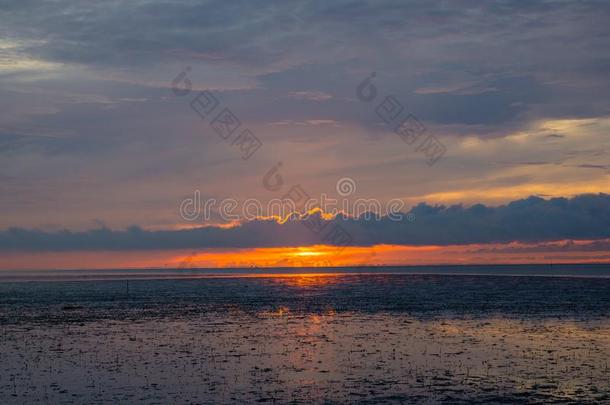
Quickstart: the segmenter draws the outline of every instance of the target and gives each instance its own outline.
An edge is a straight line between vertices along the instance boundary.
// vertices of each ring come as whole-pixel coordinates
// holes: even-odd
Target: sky
[[[610,3],[606,1],[332,1],[66,1],[0,0],[0,269],[34,268],[330,265],[610,261],[610,53]],[[320,203],[284,216],[266,208],[271,200],[293,195],[296,188]],[[358,198],[383,207],[376,217],[354,211]],[[249,199],[264,208],[253,216],[243,215]],[[337,201],[336,210],[321,204],[323,197]],[[390,204],[401,213],[388,218]]]

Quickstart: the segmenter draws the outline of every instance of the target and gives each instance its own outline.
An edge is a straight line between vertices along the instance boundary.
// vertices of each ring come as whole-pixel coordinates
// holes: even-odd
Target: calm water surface
[[[253,403],[579,403],[610,402],[610,272],[606,266],[463,266],[404,268],[219,270],[135,270],[0,273],[0,403]]]

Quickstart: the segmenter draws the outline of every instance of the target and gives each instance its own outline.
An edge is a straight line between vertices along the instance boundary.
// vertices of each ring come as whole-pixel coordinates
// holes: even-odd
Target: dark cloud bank
[[[568,239],[595,239],[610,238],[610,195],[606,194],[576,196],[570,199],[558,198],[547,200],[535,197],[514,201],[506,205],[491,207],[479,204],[469,207],[419,204],[410,211],[416,219],[410,222],[405,215],[402,221],[392,221],[386,217],[378,219],[350,218],[339,217],[326,222],[325,230],[339,225],[352,237],[350,245],[365,246],[377,244],[441,245],[519,241],[534,242]],[[298,219],[281,224],[268,220],[257,220],[229,229],[211,227],[174,231],[147,231],[135,226],[124,230],[97,229],[81,232],[64,231],[56,232],[10,228],[0,233],[0,251],[128,250],[177,249],[200,248],[230,248],[300,246],[325,243],[330,244],[341,244],[345,242],[333,243],[333,239],[323,239],[326,232],[314,233]]]

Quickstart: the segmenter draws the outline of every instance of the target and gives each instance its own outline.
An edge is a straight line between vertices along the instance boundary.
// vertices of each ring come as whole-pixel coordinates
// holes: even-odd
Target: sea
[[[327,268],[159,269],[0,271],[0,403],[268,403],[610,403],[610,265],[502,265]]]

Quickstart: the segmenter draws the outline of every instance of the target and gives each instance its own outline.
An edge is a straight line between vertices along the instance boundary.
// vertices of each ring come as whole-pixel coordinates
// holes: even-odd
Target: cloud
[[[348,239],[329,239],[327,230],[331,230],[338,226],[349,235],[350,245],[365,246],[382,244],[403,245],[448,245],[481,243],[534,242],[574,239],[589,240],[610,238],[610,194],[577,196],[571,199],[557,198],[546,200],[536,197],[519,200],[495,208],[479,204],[468,207],[458,205],[450,206],[419,204],[410,211],[410,221],[405,214],[402,221],[393,221],[386,217],[376,220],[362,216],[358,219],[340,216],[327,220],[316,217],[324,226],[322,232],[313,232],[306,224],[308,219],[293,220],[280,224],[272,220],[255,220],[230,228],[212,226],[172,231],[147,231],[135,226],[122,231],[104,228],[78,232],[65,231],[51,232],[11,228],[0,233],[0,250],[5,251],[130,250],[154,250],[198,248],[227,248],[301,246],[320,244],[342,245]]]
[[[556,253],[577,252],[610,252],[610,240],[602,239],[603,240],[585,241],[575,241],[571,240],[538,243],[531,245],[523,246],[523,245],[499,247],[480,248],[474,251],[478,253],[507,253],[511,254],[518,253],[534,253],[543,252],[548,253],[552,252]]]
[[[333,95],[320,91],[296,91],[291,93],[286,97],[291,98],[304,100],[315,101],[324,101],[333,98]]]
[[[517,118],[520,112],[531,109],[544,98],[548,110],[572,108],[572,115],[601,113],[608,100],[606,75],[610,60],[605,55],[610,30],[606,24],[610,7],[602,2],[546,2],[490,1],[483,4],[470,1],[455,1],[441,7],[429,2],[388,0],[377,3],[349,0],[330,5],[320,1],[312,1],[295,6],[276,2],[177,1],[169,3],[157,0],[118,3],[75,3],[64,0],[37,4],[17,0],[3,2],[2,30],[16,55],[12,62],[35,60],[45,63],[84,66],[94,71],[126,71],[135,82],[142,77],[141,69],[152,71],[170,64],[189,63],[210,70],[220,67],[235,77],[250,76],[265,84],[268,91],[282,90],[286,83],[293,88],[283,94],[309,100],[341,93],[342,82],[355,82],[374,68],[387,80],[386,90],[411,106],[421,106],[420,114],[433,122],[492,123],[500,124]],[[594,89],[596,97],[584,98]]]

